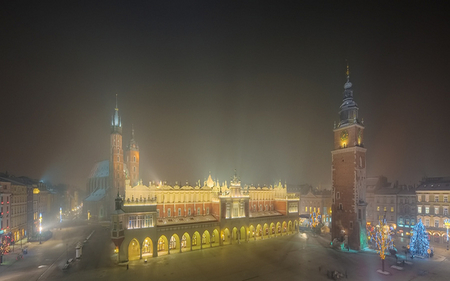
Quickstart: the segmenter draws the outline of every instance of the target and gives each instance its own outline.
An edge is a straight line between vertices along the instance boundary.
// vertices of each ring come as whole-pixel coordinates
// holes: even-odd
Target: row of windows
[[[443,207],[443,215],[448,215],[448,207]],[[425,209],[425,214],[430,214],[430,207],[426,206]],[[439,207],[434,207],[434,214],[439,214]],[[422,206],[418,206],[418,213],[421,214],[422,212]]]
[[[172,217],[172,210],[171,208],[167,208],[167,217]],[[192,214],[191,208],[188,208],[187,211],[187,216],[191,216]],[[202,215],[201,208],[197,208],[197,214],[195,215]],[[182,209],[180,208],[178,208],[178,215],[179,217],[182,216]],[[210,213],[209,207],[206,207],[206,210],[205,215],[209,215]],[[157,209],[158,219],[160,216],[160,209]]]
[[[387,207],[385,207],[387,206],[383,207],[383,211],[386,212],[387,212]],[[390,212],[394,212],[394,207],[391,207],[390,210]],[[380,211],[380,206],[377,206],[377,211]]]
[[[146,228],[153,227],[153,217],[150,215],[130,215],[128,221],[128,229],[133,229]]]
[[[434,226],[432,226],[438,228],[440,227],[439,220],[437,219],[434,220]],[[430,227],[430,219],[425,219],[425,225],[426,227]],[[444,223],[442,226],[443,227],[445,227]]]
[[[434,198],[434,202],[439,202],[439,195],[425,195],[420,194],[419,196],[418,194],[418,202],[422,202],[423,196],[425,196],[425,202],[430,202],[430,196],[431,196],[432,201]],[[448,195],[444,195],[443,198],[443,202],[447,203],[448,201]]]

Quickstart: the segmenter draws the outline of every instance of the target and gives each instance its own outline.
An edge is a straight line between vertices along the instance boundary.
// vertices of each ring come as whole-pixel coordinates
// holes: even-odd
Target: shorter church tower
[[[135,140],[134,131],[134,127],[132,127],[131,139],[127,148],[127,161],[128,175],[130,182],[131,186],[134,186],[138,184],[139,180],[139,149],[138,145]]]

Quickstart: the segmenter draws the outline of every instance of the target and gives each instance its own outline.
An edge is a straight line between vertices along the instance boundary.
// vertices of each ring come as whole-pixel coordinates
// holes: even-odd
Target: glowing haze
[[[369,176],[385,175],[404,183],[416,183],[424,176],[448,175],[450,170],[448,91],[450,87],[448,72],[449,23],[440,7],[421,6],[415,2],[406,7],[400,4],[361,3],[353,5],[340,3],[302,3],[266,4],[262,2],[230,3],[157,2],[141,5],[113,1],[104,6],[98,3],[80,5],[61,3],[48,7],[37,2],[25,7],[6,2],[1,12],[2,44],[0,77],[2,93],[0,171],[84,186],[93,163],[109,158],[110,119],[114,110],[116,93],[124,131],[124,142],[129,142],[132,123],[141,153],[141,175],[144,181],[193,182],[207,178],[209,172],[221,181],[229,180],[236,168],[244,184],[271,184],[280,180],[292,184],[310,183],[329,187],[333,130],[342,97],[347,57],[350,65],[350,79],[354,86],[354,96],[366,125],[367,171]]]

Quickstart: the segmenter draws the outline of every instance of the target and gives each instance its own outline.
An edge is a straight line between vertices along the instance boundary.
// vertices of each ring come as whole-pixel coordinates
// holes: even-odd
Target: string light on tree
[[[413,234],[411,237],[409,247],[410,252],[412,257],[417,256],[428,257],[431,251],[430,248],[429,244],[428,235],[424,226],[421,219],[420,219],[418,223],[416,225],[413,230]]]

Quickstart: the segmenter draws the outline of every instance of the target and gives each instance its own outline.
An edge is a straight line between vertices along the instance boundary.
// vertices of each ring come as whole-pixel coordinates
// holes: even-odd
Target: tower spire
[[[117,133],[121,134],[122,132],[121,119],[119,115],[118,102],[118,94],[116,94],[116,104],[113,116],[112,117],[112,122],[111,126],[112,130],[112,133]]]
[[[118,111],[118,94],[116,94],[116,103],[115,110]]]

